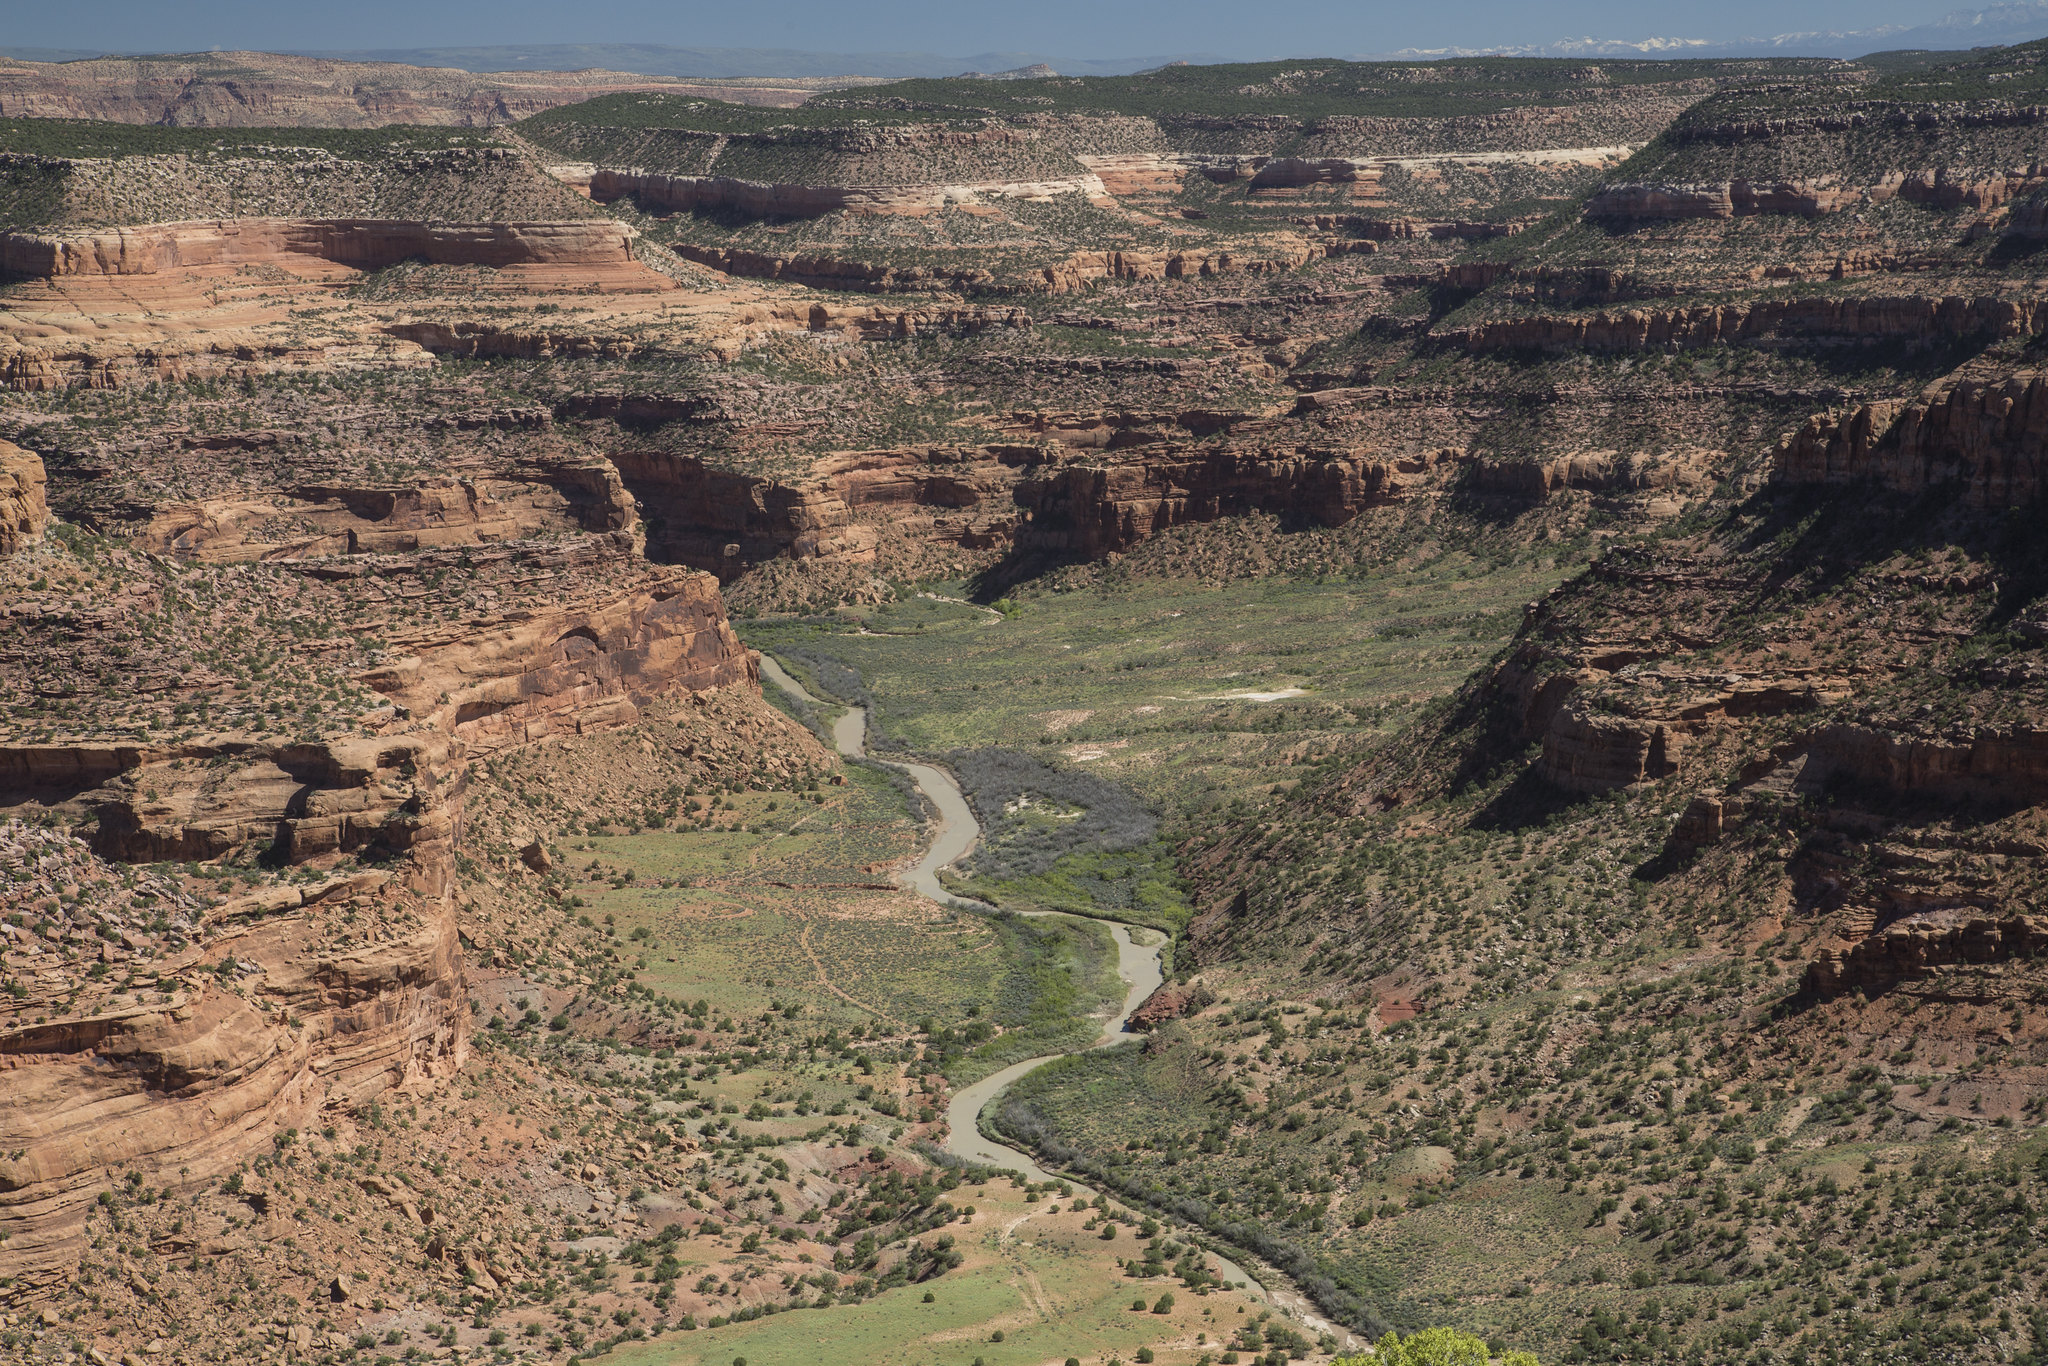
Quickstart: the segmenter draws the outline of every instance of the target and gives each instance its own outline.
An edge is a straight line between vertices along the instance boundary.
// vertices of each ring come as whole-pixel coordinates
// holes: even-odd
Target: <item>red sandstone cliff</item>
[[[1477,352],[1520,349],[1617,351],[1698,347],[1776,339],[1881,341],[1886,340],[1922,341],[1973,336],[1989,339],[2034,336],[2048,326],[2048,302],[2025,298],[1906,295],[1854,298],[1804,297],[1663,308],[1648,307],[1504,319],[1436,333],[1439,339]]]
[[[386,1090],[453,1071],[464,1055],[465,979],[453,905],[468,760],[496,748],[625,724],[661,695],[757,685],[754,658],[731,632],[713,579],[685,569],[645,566],[625,529],[561,544],[533,543],[411,560],[393,556],[310,560],[292,570],[319,582],[364,578],[370,567],[399,592],[361,592],[356,626],[384,636],[388,657],[361,680],[391,700],[381,718],[354,732],[286,743],[227,734],[172,741],[114,737],[0,740],[0,789],[97,815],[91,851],[60,831],[17,839],[0,826],[0,862],[59,851],[74,869],[95,858],[119,864],[210,859],[257,846],[282,863],[322,869],[346,853],[363,861],[323,882],[276,884],[177,919],[135,924],[102,946],[110,904],[80,901],[87,924],[45,914],[44,933],[7,931],[6,973],[28,990],[0,1013],[0,1071],[10,1103],[0,1114],[0,1217],[10,1272],[26,1295],[53,1287],[76,1250],[87,1210],[113,1171],[136,1171],[171,1189],[212,1179],[269,1145],[280,1129],[312,1126],[325,1106],[358,1106]],[[416,606],[443,574],[463,564],[527,595],[453,622]],[[112,1010],[87,1009],[75,993],[82,943],[104,960],[149,966],[155,983]],[[73,614],[64,649],[89,649],[95,618]]]
[[[0,441],[0,556],[14,554],[39,540],[48,519],[45,470],[39,457],[6,441]]]
[[[2044,468],[2048,468],[2048,379],[2036,371],[2023,371],[1995,380],[1968,379],[1930,391],[1914,401],[1888,401],[1860,406],[1851,412],[1815,414],[1777,449],[1773,477],[1783,482],[1838,484],[1867,480],[1901,492],[1916,493],[1946,484],[1961,488],[1975,506],[1998,509],[2030,503],[2044,485]]]
[[[183,268],[258,264],[300,255],[366,270],[380,269],[414,257],[437,263],[501,267],[527,264],[624,265],[631,263],[630,233],[622,224],[603,219],[545,222],[439,223],[350,219],[239,218],[108,228],[0,234],[0,272],[46,278],[107,275],[146,275]]]

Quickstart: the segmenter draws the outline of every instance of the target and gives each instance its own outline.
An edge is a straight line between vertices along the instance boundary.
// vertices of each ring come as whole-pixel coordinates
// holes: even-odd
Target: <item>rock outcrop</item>
[[[1826,778],[1940,801],[1973,801],[1993,806],[2025,806],[2048,801],[2048,731],[2029,725],[1972,728],[1963,734],[1920,734],[1849,722],[1836,722],[1813,729],[1788,748],[1790,753],[1807,755],[1810,766],[1817,763]]]
[[[741,644],[727,623],[715,579],[685,568],[651,568],[623,591],[535,610],[523,607],[471,621],[458,633],[427,629],[393,632],[392,647],[407,652],[366,676],[366,684],[454,736],[470,752],[625,724],[636,718],[647,698],[680,691],[701,692],[734,685],[758,687],[757,658]]]
[[[438,891],[447,874],[439,867],[452,840],[454,816],[438,791],[451,759],[444,739],[407,736],[261,744],[232,738],[192,742],[168,750],[109,746],[68,754],[24,747],[0,751],[8,788],[26,788],[67,760],[85,771],[117,763],[121,775],[98,785],[89,798],[99,809],[95,849],[105,858],[124,863],[213,860],[252,845],[268,849],[274,859],[297,864],[322,855],[363,851],[389,861],[424,845],[435,856],[421,859],[421,876]]]
[[[1755,182],[1738,180],[1709,184],[1622,183],[1606,185],[1587,199],[1584,214],[1593,219],[1724,219],[1753,214],[1786,214],[1810,217],[1865,200],[1862,189],[1820,186],[1798,181]]]
[[[1680,771],[1682,755],[1691,738],[1688,727],[1654,719],[1600,714],[1576,698],[1557,709],[1545,730],[1538,770],[1552,782],[1576,792],[1602,792],[1668,777]]]
[[[1376,242],[1364,239],[1328,239],[1311,242],[1287,233],[1249,241],[1239,248],[1147,251],[1117,250],[1076,252],[1056,263],[1004,276],[980,267],[889,266],[822,254],[785,255],[741,249],[680,243],[673,249],[685,259],[734,276],[779,280],[816,287],[867,292],[916,292],[936,289],[1005,293],[1073,293],[1099,281],[1183,280],[1238,274],[1271,274],[1296,269],[1318,259],[1377,250]]]
[[[1603,186],[1587,199],[1584,211],[1587,218],[1633,220],[1674,219],[1725,219],[1754,214],[1780,214],[1811,217],[1865,204],[1882,204],[1895,198],[1941,209],[1968,208],[1986,212],[2038,186],[2045,170],[2037,163],[2008,170],[1984,173],[1949,167],[1894,172],[1865,185],[1801,180],[1735,180],[1700,183],[1621,182]]]
[[[1216,999],[1204,984],[1195,982],[1163,986],[1154,992],[1130,1014],[1126,1023],[1130,1032],[1143,1033],[1152,1031],[1173,1020],[1197,1013]]]
[[[1928,342],[1967,337],[1991,339],[2035,336],[2048,326],[2048,303],[2028,298],[1905,295],[1852,298],[1804,297],[1674,307],[1601,310],[1586,313],[1508,318],[1437,332],[1438,340],[1474,351],[1533,350],[1635,351],[1653,349],[1682,349],[1794,339],[1819,342]]]
[[[1022,547],[1090,560],[1123,550],[1170,527],[1262,510],[1324,526],[1342,526],[1367,508],[1398,502],[1406,492],[1396,462],[1347,453],[1305,454],[1262,450],[1226,450],[1200,453],[1136,453],[1119,458],[1067,464],[1019,483],[1015,501],[1029,510],[1030,522],[1018,535]],[[1424,466],[1410,462],[1415,474]]]
[[[647,451],[621,451],[615,456],[625,480],[646,511],[650,554],[731,577],[758,563],[780,558],[829,564],[866,564],[875,561],[880,527],[983,551],[1010,543],[1019,515],[1013,496],[1019,464],[1041,456],[1028,446],[1006,458],[999,451],[957,447],[906,447],[838,454],[821,460],[809,478],[772,480],[720,470],[695,457]]]
[[[823,254],[784,255],[736,248],[677,243],[674,249],[682,259],[733,276],[783,281],[808,287],[880,293],[943,290],[961,291],[984,288],[994,281],[993,273],[981,268],[935,268],[924,266],[889,266]]]
[[[1965,379],[1911,401],[1893,400],[1863,405],[1847,413],[1826,412],[1814,415],[1776,450],[1772,478],[1784,483],[1839,484],[1868,481],[1909,495],[1944,486],[1956,488],[1974,506],[1996,509],[2026,505],[2038,495],[2048,471],[2048,379],[2036,371],[2021,371],[1997,380]]]
[[[1294,270],[1315,261],[1350,254],[1369,254],[1378,249],[1372,240],[1332,238],[1311,241],[1286,233],[1251,239],[1234,249],[1205,249],[1140,252],[1125,250],[1079,252],[1036,273],[1047,293],[1076,293],[1096,281],[1192,280],[1239,274],[1274,274]]]
[[[246,908],[252,923],[219,927],[158,967],[156,1000],[82,1018],[64,1014],[0,1029],[0,1070],[10,1103],[0,1109],[0,1221],[15,1300],[54,1292],[83,1243],[86,1216],[114,1171],[150,1172],[168,1186],[188,1188],[228,1173],[288,1128],[312,1129],[324,1107],[364,1104],[387,1090],[454,1073],[466,1053],[461,958],[452,905],[374,880],[345,880],[291,896],[290,904]],[[320,920],[345,909],[409,927],[348,948],[323,942]]]
[[[0,1015],[0,1068],[10,1101],[0,1119],[0,1223],[18,1296],[53,1290],[77,1250],[87,1212],[115,1169],[179,1190],[229,1172],[288,1128],[315,1128],[324,1107],[358,1107],[386,1090],[448,1074],[466,1051],[466,986],[455,915],[457,859],[471,761],[505,747],[628,724],[665,696],[757,687],[755,658],[730,631],[714,579],[687,569],[646,566],[630,528],[547,542],[310,559],[260,571],[350,589],[351,628],[378,632],[381,660],[356,679],[387,700],[347,724],[299,741],[236,733],[148,739],[149,729],[102,708],[98,736],[8,739],[0,745],[0,792],[89,817],[90,856],[113,864],[194,863],[259,852],[270,864],[336,872],[268,884],[168,925],[165,936],[131,930],[101,944],[112,923],[103,897],[63,905],[49,897],[49,939],[9,926],[3,948],[10,980],[29,984]],[[68,990],[83,978],[82,942],[103,962],[149,963],[154,988],[128,987],[113,1008],[85,1007]],[[102,617],[73,612],[58,641],[31,622],[16,634],[80,653],[124,618],[116,607]],[[439,590],[466,604],[461,619],[421,606]],[[211,686],[204,669],[164,687]]]
[[[1658,457],[1626,455],[1616,451],[1595,451],[1543,459],[1474,460],[1470,465],[1469,482],[1473,490],[1536,501],[1567,490],[1603,493],[1682,492],[1710,484],[1713,452],[1693,451],[1677,452]]]
[[[437,546],[483,544],[563,531],[631,531],[637,524],[637,509],[614,468],[604,460],[564,460],[516,469],[514,478],[476,479],[441,476],[410,485],[362,488],[303,486],[276,497],[215,500],[169,505],[152,517],[136,539],[151,550],[182,560],[206,563],[298,559],[347,554],[404,553]]]
[[[1929,977],[1939,969],[1961,965],[1990,965],[2017,958],[2038,957],[2048,946],[2048,919],[2034,914],[1991,914],[1970,906],[1911,915],[1887,924],[1845,948],[1824,949],[1807,964],[1801,984],[1805,992],[1824,1000],[1854,991],[1882,992],[1906,981]]]
[[[499,267],[525,265],[625,266],[632,263],[629,231],[619,223],[602,219],[543,222],[440,223],[342,219],[237,218],[101,229],[6,234],[0,237],[0,272],[44,278],[147,275],[183,268],[262,264],[301,256],[367,270],[380,269],[415,257],[434,263]]]
[[[50,518],[46,498],[46,474],[40,457],[0,439],[0,557],[17,553],[39,540]]]
[[[726,579],[773,559],[831,564],[873,564],[884,542],[916,541],[976,553],[984,563],[1007,551],[1087,560],[1122,551],[1171,527],[1261,511],[1304,524],[1339,527],[1368,509],[1399,502],[1443,464],[1435,453],[1383,459],[1353,450],[1269,447],[1248,431],[1242,441],[1197,445],[1193,438],[1245,425],[1250,414],[1188,412],[1177,414],[1027,414],[1014,423],[1016,439],[973,446],[933,445],[841,452],[819,459],[805,478],[770,479],[718,469],[698,457],[636,449],[614,454],[622,478],[644,511],[650,556],[711,570]]]

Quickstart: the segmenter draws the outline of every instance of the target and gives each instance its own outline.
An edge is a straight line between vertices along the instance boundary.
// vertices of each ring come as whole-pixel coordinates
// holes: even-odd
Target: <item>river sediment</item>
[[[914,867],[898,875],[898,882],[942,904],[993,911],[997,908],[951,892],[937,875],[971,850],[980,833],[980,826],[958,783],[941,768],[909,761],[875,760],[907,773],[936,811],[930,843]],[[946,1152],[969,1163],[1015,1171],[1030,1182],[1060,1181],[1078,1191],[1095,1192],[1068,1176],[1047,1172],[1028,1155],[987,1137],[980,1129],[980,1115],[1010,1085],[1040,1067],[1068,1054],[1060,1053],[1022,1060],[956,1093],[948,1106]],[[1128,1018],[1163,982],[1161,946],[1138,944],[1126,923],[1072,914],[1108,928],[1118,949],[1118,971],[1128,988],[1121,1006],[1091,1047],[1107,1047],[1129,1039]],[[1207,1255],[1224,1278],[1318,1331],[1332,1333],[1348,1345],[1358,1339],[1316,1313],[1309,1299],[1271,1271],[1265,1277],[1282,1287],[1274,1291],[1234,1262],[1210,1250]],[[852,706],[832,724],[834,746],[846,758],[865,759],[866,711]],[[760,675],[792,696],[815,706],[824,704],[764,652]],[[1071,915],[1066,912],[1024,912],[1028,915]]]

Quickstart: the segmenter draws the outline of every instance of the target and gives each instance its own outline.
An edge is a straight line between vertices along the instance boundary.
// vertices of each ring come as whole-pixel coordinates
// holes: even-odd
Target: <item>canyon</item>
[[[2040,45],[1867,61],[1260,63],[1098,77],[739,87],[577,72],[484,76],[245,55],[0,65],[0,1077],[0,1335],[36,1363],[471,1360],[856,1358],[880,1314],[896,1351],[1000,1360],[1336,1358],[1384,1332],[1444,1326],[1560,1361],[2030,1360],[2045,1266],[2023,1231],[2048,1101],[2039,901],[2048,876],[2048,572],[2032,529],[2042,489]],[[1119,949],[1157,963],[1159,992],[1125,1000]],[[936,792],[969,814],[940,846],[924,803]]]

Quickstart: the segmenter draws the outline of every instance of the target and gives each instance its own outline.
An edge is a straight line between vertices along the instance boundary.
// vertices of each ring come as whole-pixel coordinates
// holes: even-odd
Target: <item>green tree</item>
[[[1449,1327],[1436,1327],[1419,1331],[1404,1337],[1390,1332],[1380,1340],[1372,1354],[1360,1354],[1335,1360],[1330,1366],[1489,1366],[1490,1356],[1485,1340]],[[1508,1350],[1492,1360],[1492,1366],[1540,1366],[1532,1353]]]

